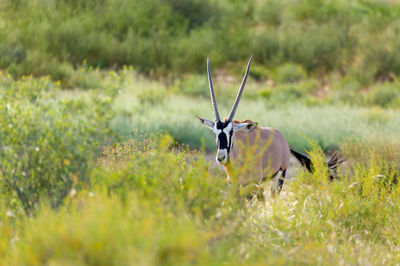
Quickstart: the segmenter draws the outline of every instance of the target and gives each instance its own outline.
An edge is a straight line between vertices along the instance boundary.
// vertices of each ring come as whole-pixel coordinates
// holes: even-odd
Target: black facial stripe
[[[226,134],[223,132],[218,135],[219,145],[219,149],[226,149],[228,148],[228,144]]]
[[[231,121],[227,121],[223,122],[219,121],[216,123],[216,128],[222,130],[226,127],[227,127],[230,122]]]
[[[228,143],[227,135],[223,132],[221,132],[218,136],[218,141],[219,149],[227,149],[228,154],[230,150],[232,145],[232,140],[233,130],[231,130],[228,134],[229,141]]]
[[[232,146],[232,139],[233,131],[232,129],[229,133],[229,142],[230,144],[228,148],[227,147],[228,150],[228,154],[230,150],[230,149]]]
[[[226,135],[223,131],[231,122],[228,120],[229,121],[222,122],[220,121],[216,122],[216,128],[222,131],[221,133],[217,134],[219,135],[217,136],[219,149],[227,149],[228,153],[229,153],[231,147],[232,141],[233,130],[232,130],[227,134]],[[229,137],[229,141],[228,143],[228,139]]]

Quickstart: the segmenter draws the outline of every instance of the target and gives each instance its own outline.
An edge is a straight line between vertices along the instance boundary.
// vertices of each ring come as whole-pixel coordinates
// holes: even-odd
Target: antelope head
[[[213,130],[216,137],[216,141],[217,149],[216,159],[217,163],[224,165],[229,161],[229,154],[232,147],[232,141],[233,133],[237,131],[242,130],[251,131],[258,123],[234,123],[233,119],[243,92],[245,85],[249,72],[250,66],[253,58],[253,54],[248,63],[247,68],[240,87],[237,95],[228,118],[221,121],[219,114],[215,95],[212,80],[209,59],[207,59],[207,68],[208,80],[212,105],[215,117],[215,121],[208,120],[203,118],[199,117],[198,118],[203,125]]]

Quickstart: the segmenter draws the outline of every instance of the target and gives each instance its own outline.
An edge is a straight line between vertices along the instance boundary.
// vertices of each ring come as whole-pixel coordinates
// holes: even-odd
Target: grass
[[[350,141],[371,139],[377,136],[382,140],[397,142],[397,134],[400,123],[398,110],[384,109],[379,107],[369,108],[361,106],[334,106],[317,104],[313,106],[306,106],[297,104],[283,103],[278,107],[272,108],[259,97],[254,100],[251,96],[259,89],[253,82],[246,91],[250,96],[242,99],[237,112],[236,119],[245,119],[249,118],[264,126],[274,127],[280,130],[293,148],[303,150],[309,148],[307,139],[312,139],[325,149],[332,148],[336,149],[343,143]],[[151,132],[161,130],[167,132],[181,143],[187,144],[195,148],[201,148],[204,144],[207,150],[215,149],[213,133],[199,124],[195,114],[212,120],[213,115],[209,98],[178,95],[165,87],[160,87],[159,83],[139,79],[133,81],[117,99],[114,105],[119,114],[114,121],[114,129],[126,136],[142,132]],[[217,96],[220,107],[220,113],[225,114],[229,113],[231,102],[234,98],[235,88],[224,85]],[[146,104],[142,104],[144,98],[142,91],[162,92],[162,96],[152,96],[148,93]],[[225,95],[221,93],[230,90],[229,94]]]
[[[120,73],[83,69],[79,76],[85,89],[70,91],[63,90],[48,78],[25,77],[18,81],[7,75],[0,75],[2,101],[4,101],[2,139],[3,158],[0,162],[2,195],[0,199],[0,264],[9,265],[130,265],[139,263],[144,265],[175,264],[207,265],[290,264],[399,264],[399,197],[397,156],[400,150],[396,134],[399,125],[398,110],[378,107],[315,104],[308,106],[286,103],[274,108],[259,93],[261,84],[251,79],[236,116],[241,119],[249,117],[263,124],[279,128],[295,149],[310,148],[315,170],[313,174],[300,171],[291,182],[286,182],[278,201],[267,197],[265,201],[238,197],[239,187],[227,184],[224,172],[212,168],[204,153],[214,148],[213,135],[196,120],[196,114],[211,118],[212,112],[208,98],[190,87],[198,78],[170,86],[138,76],[128,69]],[[338,181],[329,182],[321,147],[340,147],[347,160]],[[227,113],[237,88],[228,82],[216,78],[221,113]],[[22,210],[23,200],[30,196],[27,214]],[[31,117],[51,117],[40,124]],[[181,93],[182,86],[189,86],[187,92]],[[269,182],[261,185],[269,192]],[[308,138],[317,143],[309,145]],[[126,141],[119,142],[125,133]],[[178,145],[176,141],[190,146]]]
[[[204,77],[194,75],[174,82],[150,80],[127,68],[120,72],[106,72],[84,66],[74,74],[79,88],[75,90],[64,90],[49,78],[25,77],[17,81],[3,72],[0,76],[3,126],[2,148],[5,152],[0,162],[2,190],[7,191],[0,198],[0,264],[11,265],[127,265],[138,264],[151,265],[292,264],[399,264],[399,218],[400,189],[397,184],[399,173],[397,158],[400,150],[397,135],[400,116],[391,96],[396,86],[392,83],[379,84],[366,93],[356,93],[350,97],[360,100],[350,106],[346,100],[331,104],[340,90],[333,89],[327,96],[313,96],[320,89],[318,81],[308,78],[298,66],[287,65],[274,74],[280,83],[272,84],[251,77],[237,113],[237,119],[251,118],[263,125],[279,128],[293,148],[300,150],[308,149],[315,166],[314,174],[300,171],[292,182],[286,182],[278,201],[267,197],[265,201],[238,197],[238,187],[226,183],[224,173],[212,168],[204,153],[215,149],[213,133],[199,123],[195,115],[213,118]],[[217,97],[221,114],[228,113],[239,82],[228,75],[216,76]],[[340,180],[329,183],[322,149],[339,148],[348,160],[342,170]],[[18,192],[31,198],[25,215],[17,196]],[[286,102],[288,95],[300,95],[303,99]],[[47,118],[40,124],[34,119],[45,114]],[[262,187],[269,192],[269,182]],[[378,91],[384,87],[383,97]],[[18,173],[12,165],[19,166]]]
[[[300,173],[297,180],[286,184],[278,201],[267,198],[264,203],[257,200],[244,201],[232,195],[221,174],[208,171],[208,164],[196,153],[171,149],[171,137],[164,136],[149,141],[145,147],[140,143],[130,143],[106,149],[93,174],[93,181],[90,189],[71,193],[62,207],[58,211],[43,205],[37,215],[24,218],[2,215],[2,231],[7,232],[0,237],[0,260],[3,264],[24,265],[65,264],[94,265],[130,265],[138,263],[148,265],[168,264],[220,265],[228,263],[236,265],[257,264],[366,264],[399,264],[399,214],[400,192],[398,187],[386,186],[378,176],[384,170],[379,160],[373,165],[357,168],[353,175],[334,182],[329,182],[324,168],[322,151],[315,146],[311,154],[316,168],[315,174]]]

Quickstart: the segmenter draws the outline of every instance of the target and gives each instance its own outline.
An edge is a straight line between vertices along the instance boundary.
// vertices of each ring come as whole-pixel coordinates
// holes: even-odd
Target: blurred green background
[[[55,80],[61,80],[64,86],[71,87],[76,86],[73,73],[84,62],[91,67],[103,69],[119,69],[125,65],[132,65],[136,71],[152,77],[175,78],[186,74],[203,73],[205,57],[210,57],[214,66],[238,73],[251,54],[255,54],[255,65],[252,72],[256,80],[272,79],[276,82],[295,82],[310,78],[337,88],[342,86],[336,84],[342,77],[350,84],[348,90],[353,93],[378,81],[394,81],[400,73],[400,57],[397,52],[400,45],[397,37],[400,29],[399,20],[400,8],[396,1],[377,1],[269,0],[265,1],[199,0],[188,1],[178,0],[86,0],[62,0],[58,1],[44,0],[1,1],[0,10],[1,17],[0,24],[0,67],[16,77],[24,74],[49,75]]]

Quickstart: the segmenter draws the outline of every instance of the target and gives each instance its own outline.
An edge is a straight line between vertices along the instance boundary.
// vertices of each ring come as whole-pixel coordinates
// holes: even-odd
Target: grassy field
[[[264,126],[273,127],[279,129],[293,146],[298,149],[304,150],[309,147],[307,138],[314,140],[324,148],[337,148],[340,143],[356,140],[365,140],[372,139],[378,136],[381,140],[396,141],[400,123],[400,112],[396,110],[390,110],[378,108],[346,107],[339,108],[331,106],[318,106],[310,107],[299,105],[286,105],[280,108],[266,109],[262,101],[244,101],[241,104],[236,117],[241,120],[249,118]],[[212,110],[208,99],[202,100],[179,96],[173,96],[167,99],[163,105],[144,106],[138,105],[135,98],[122,95],[116,102],[117,107],[124,111],[114,121],[115,129],[123,134],[128,136],[137,132],[150,132],[161,130],[167,132],[180,142],[199,149],[204,143],[208,151],[215,148],[213,134],[199,123],[195,115],[203,116],[209,118],[213,117]],[[230,106],[225,106],[220,112],[228,113]]]
[[[400,62],[398,42],[400,1],[270,0],[266,1],[194,0],[62,0],[0,1],[0,265],[321,265],[400,265],[400,188],[398,184],[400,169],[400,95],[399,86]],[[217,99],[221,115],[228,113],[239,86],[247,59],[252,53],[256,56],[235,119],[253,119],[261,125],[279,129],[294,149],[308,153],[314,164],[314,172],[296,171],[290,182],[286,182],[278,199],[269,196],[270,183],[264,182],[265,200],[241,198],[237,184],[227,184],[225,174],[207,160],[215,150],[214,134],[198,122],[197,116],[213,119],[205,70],[206,58],[210,56]],[[339,172],[339,179],[330,183],[324,155],[337,150],[346,160]]]
[[[264,202],[256,200],[248,201],[238,198],[226,184],[221,173],[209,171],[207,162],[197,153],[170,150],[172,139],[166,135],[157,140],[148,140],[144,146],[142,142],[130,142],[106,149],[91,176],[91,187],[70,192],[61,208],[55,210],[45,203],[37,211],[37,215],[23,218],[16,216],[8,208],[2,207],[1,259],[4,264],[21,265],[63,264],[96,265],[179,264],[218,265],[227,263],[236,265],[249,264],[399,264],[399,189],[390,183],[394,172],[389,173],[379,161],[368,167],[357,167],[353,175],[333,183],[329,182],[323,164],[322,153],[316,149],[312,154],[316,169],[315,174],[299,173],[298,180],[286,185],[280,199],[275,201],[269,198]]]
[[[65,91],[48,78],[26,77],[16,80],[4,74],[0,77],[2,89],[1,168],[0,262],[6,265],[76,264],[81,265],[236,264],[399,264],[399,216],[400,191],[397,183],[400,148],[396,134],[399,125],[398,110],[376,107],[316,104],[308,106],[288,103],[273,108],[262,98],[256,97],[259,84],[250,80],[248,95],[239,106],[238,118],[252,118],[262,124],[279,128],[295,149],[308,149],[315,165],[315,173],[300,172],[294,181],[286,183],[279,200],[246,200],[236,195],[236,187],[227,185],[222,171],[212,170],[203,153],[214,150],[213,135],[196,120],[195,114],[212,117],[208,97],[183,93],[175,87],[149,80],[128,70],[121,72],[81,72],[81,76],[88,80],[94,75],[99,78],[98,89]],[[321,149],[339,149],[349,161],[340,180],[329,183]],[[227,112],[233,95],[230,86],[221,85],[219,95],[222,112]]]
[[[351,141],[365,141],[374,139],[392,142],[398,142],[398,133],[400,129],[400,112],[396,109],[385,109],[380,106],[368,107],[362,104],[349,107],[346,103],[338,102],[335,106],[319,103],[307,105],[291,101],[281,102],[279,106],[271,107],[269,103],[271,100],[257,96],[263,85],[250,81],[237,113],[236,118],[240,120],[249,119],[256,121],[261,125],[279,129],[284,135],[293,148],[304,150],[310,147],[307,139],[311,139],[325,149],[337,149],[340,144]],[[214,135],[200,124],[196,115],[211,119],[213,115],[208,94],[207,85],[201,86],[205,97],[189,95],[174,87],[170,88],[159,83],[137,77],[130,78],[125,89],[119,94],[114,103],[114,107],[118,114],[113,122],[115,130],[125,136],[161,131],[169,133],[178,142],[189,145],[194,148],[200,148],[203,144],[208,151],[215,149]],[[221,84],[217,90],[217,97],[220,107],[221,114],[228,114],[237,91],[236,87],[231,84]],[[192,91],[197,84],[188,84],[186,90]],[[206,77],[203,77],[205,83]]]

